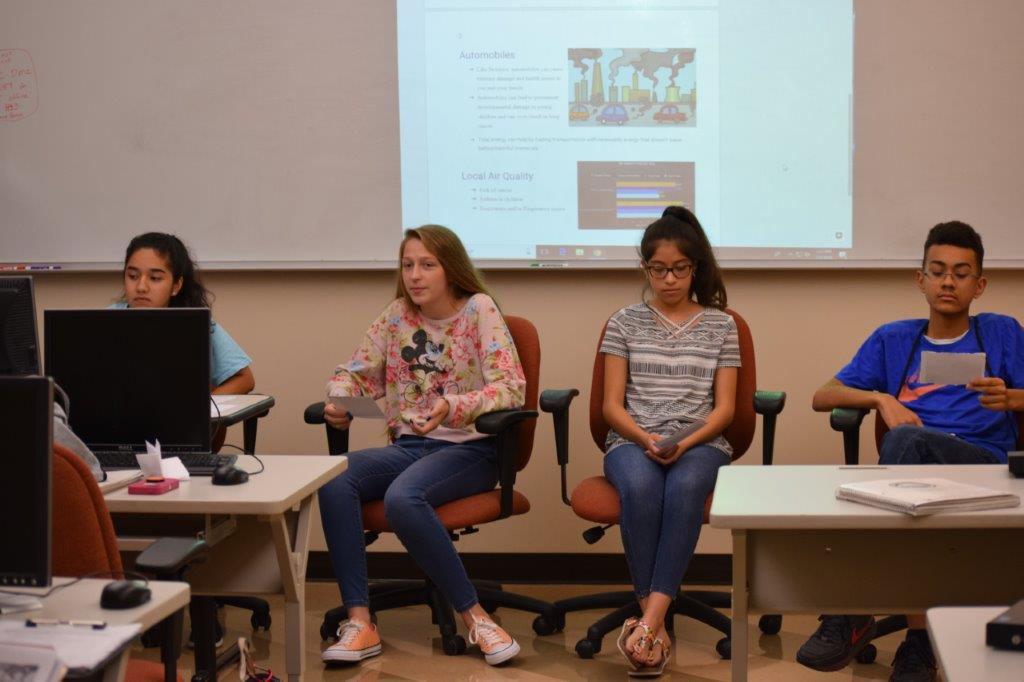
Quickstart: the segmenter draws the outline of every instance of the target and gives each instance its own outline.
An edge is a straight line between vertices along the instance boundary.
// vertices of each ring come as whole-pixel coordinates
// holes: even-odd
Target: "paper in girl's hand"
[[[919,382],[924,383],[955,385],[967,385],[971,380],[985,376],[985,353],[954,353],[927,351],[922,351],[921,358],[921,368]]]
[[[385,416],[376,401],[369,397],[363,396],[332,396],[328,398],[328,402],[333,405],[349,412],[352,417],[356,417],[376,419],[384,419]]]

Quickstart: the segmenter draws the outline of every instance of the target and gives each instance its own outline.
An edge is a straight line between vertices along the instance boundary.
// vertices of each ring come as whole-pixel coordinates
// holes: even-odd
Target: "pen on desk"
[[[53,626],[65,625],[79,627],[88,627],[95,630],[99,630],[104,629],[107,625],[106,621],[92,620],[69,620],[41,618],[35,619],[26,619],[25,623],[26,627]]]

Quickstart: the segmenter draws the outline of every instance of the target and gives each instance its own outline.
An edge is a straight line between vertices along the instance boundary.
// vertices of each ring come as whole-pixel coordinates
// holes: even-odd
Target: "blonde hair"
[[[460,239],[452,230],[440,225],[425,225],[420,227],[406,230],[399,251],[399,265],[397,279],[396,297],[405,299],[406,303],[412,308],[416,307],[404,285],[401,262],[404,255],[405,245],[412,239],[418,239],[430,253],[437,258],[443,270],[449,287],[457,299],[465,298],[478,293],[484,293],[491,296],[482,275],[473,264]]]

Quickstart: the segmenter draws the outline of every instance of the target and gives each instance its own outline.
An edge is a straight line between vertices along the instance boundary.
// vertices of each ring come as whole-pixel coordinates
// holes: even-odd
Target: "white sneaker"
[[[357,662],[380,654],[382,649],[379,633],[375,625],[355,620],[345,620],[339,626],[337,634],[340,640],[322,652],[322,661],[327,662]]]
[[[493,665],[498,665],[511,659],[520,652],[520,646],[508,633],[492,621],[474,617],[474,624],[469,633],[469,643],[479,646],[488,664]]]

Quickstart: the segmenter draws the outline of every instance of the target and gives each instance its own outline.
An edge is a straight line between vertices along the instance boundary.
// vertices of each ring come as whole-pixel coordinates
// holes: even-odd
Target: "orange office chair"
[[[54,444],[52,492],[52,574],[62,576],[111,575],[117,578],[123,571],[112,522],[102,494],[89,469],[76,455],[60,444]],[[164,577],[180,577],[187,566],[205,552],[205,543],[194,539],[163,538],[139,555],[136,566]],[[148,661],[130,659],[125,679],[135,682],[159,681],[171,682],[180,678],[176,673],[176,663],[180,653],[183,613],[179,611],[161,623],[163,665]]]
[[[479,532],[476,526],[530,511],[529,500],[514,488],[516,474],[527,465],[531,454],[536,423],[540,352],[537,331],[533,324],[524,318],[506,316],[505,320],[520,358],[526,378],[525,409],[491,412],[476,419],[475,424],[478,431],[496,436],[500,470],[498,489],[452,501],[435,509],[439,518],[455,540],[462,535]],[[457,632],[453,609],[436,586],[428,579],[420,581],[381,582],[370,585],[370,610],[374,613],[388,609],[414,605],[429,605],[433,622],[439,626],[444,654],[457,655],[465,652],[466,642]],[[474,582],[482,606],[490,612],[501,606],[537,613],[546,618],[554,618],[551,603],[504,591],[496,584]],[[392,531],[385,516],[383,500],[362,504],[362,516],[367,546],[383,533]],[[346,616],[344,605],[327,611],[321,626],[321,637],[325,640],[335,637],[338,625]],[[348,451],[348,432],[325,426],[330,455],[343,454]],[[324,402],[308,406],[303,419],[310,424],[324,424]]]
[[[540,401],[541,409],[553,415],[558,463],[561,468],[562,499],[580,518],[600,524],[582,533],[589,545],[597,542],[608,528],[619,523],[621,509],[618,492],[603,475],[585,479],[576,486],[570,498],[567,494],[566,473],[568,461],[568,414],[571,401],[578,393],[577,389],[543,391]],[[763,416],[763,460],[765,465],[772,464],[776,418],[785,405],[785,393],[756,391],[756,374],[754,348],[748,324],[735,311],[726,310],[736,321],[742,365],[739,369],[734,420],[723,434],[732,446],[734,460],[743,455],[752,441],[757,413]],[[601,650],[604,636],[619,627],[626,618],[641,616],[633,591],[620,591],[576,597],[555,602],[555,620],[548,620],[543,614],[534,621],[534,630],[539,634],[548,634],[564,628],[566,612],[598,608],[617,608],[589,627],[586,637],[577,642],[575,649],[580,658],[591,658]],[[686,590],[678,593],[666,619],[666,628],[672,630],[672,615],[690,616],[714,628],[726,636],[716,643],[716,651],[725,660],[731,657],[730,621],[715,608],[730,608],[731,598],[727,592]],[[597,352],[594,362],[590,402],[590,431],[595,444],[602,452],[609,427],[602,414],[604,383],[604,358]],[[765,615],[758,623],[765,634],[776,634],[781,626],[781,616]],[[712,499],[710,494],[705,503],[704,522],[707,523]]]
[[[869,410],[854,408],[836,408],[830,412],[830,425],[832,429],[841,433],[843,438],[844,457],[846,465],[855,465],[859,464],[860,427]],[[892,615],[879,619],[874,640],[906,628],[907,622],[904,615]],[[890,429],[880,415],[876,412],[874,427],[876,450],[880,452],[882,441]],[[877,655],[877,648],[872,644],[867,644],[856,656],[857,662],[867,664],[873,663]],[[1024,449],[1024,412],[1017,413],[1018,425],[1018,449]]]

